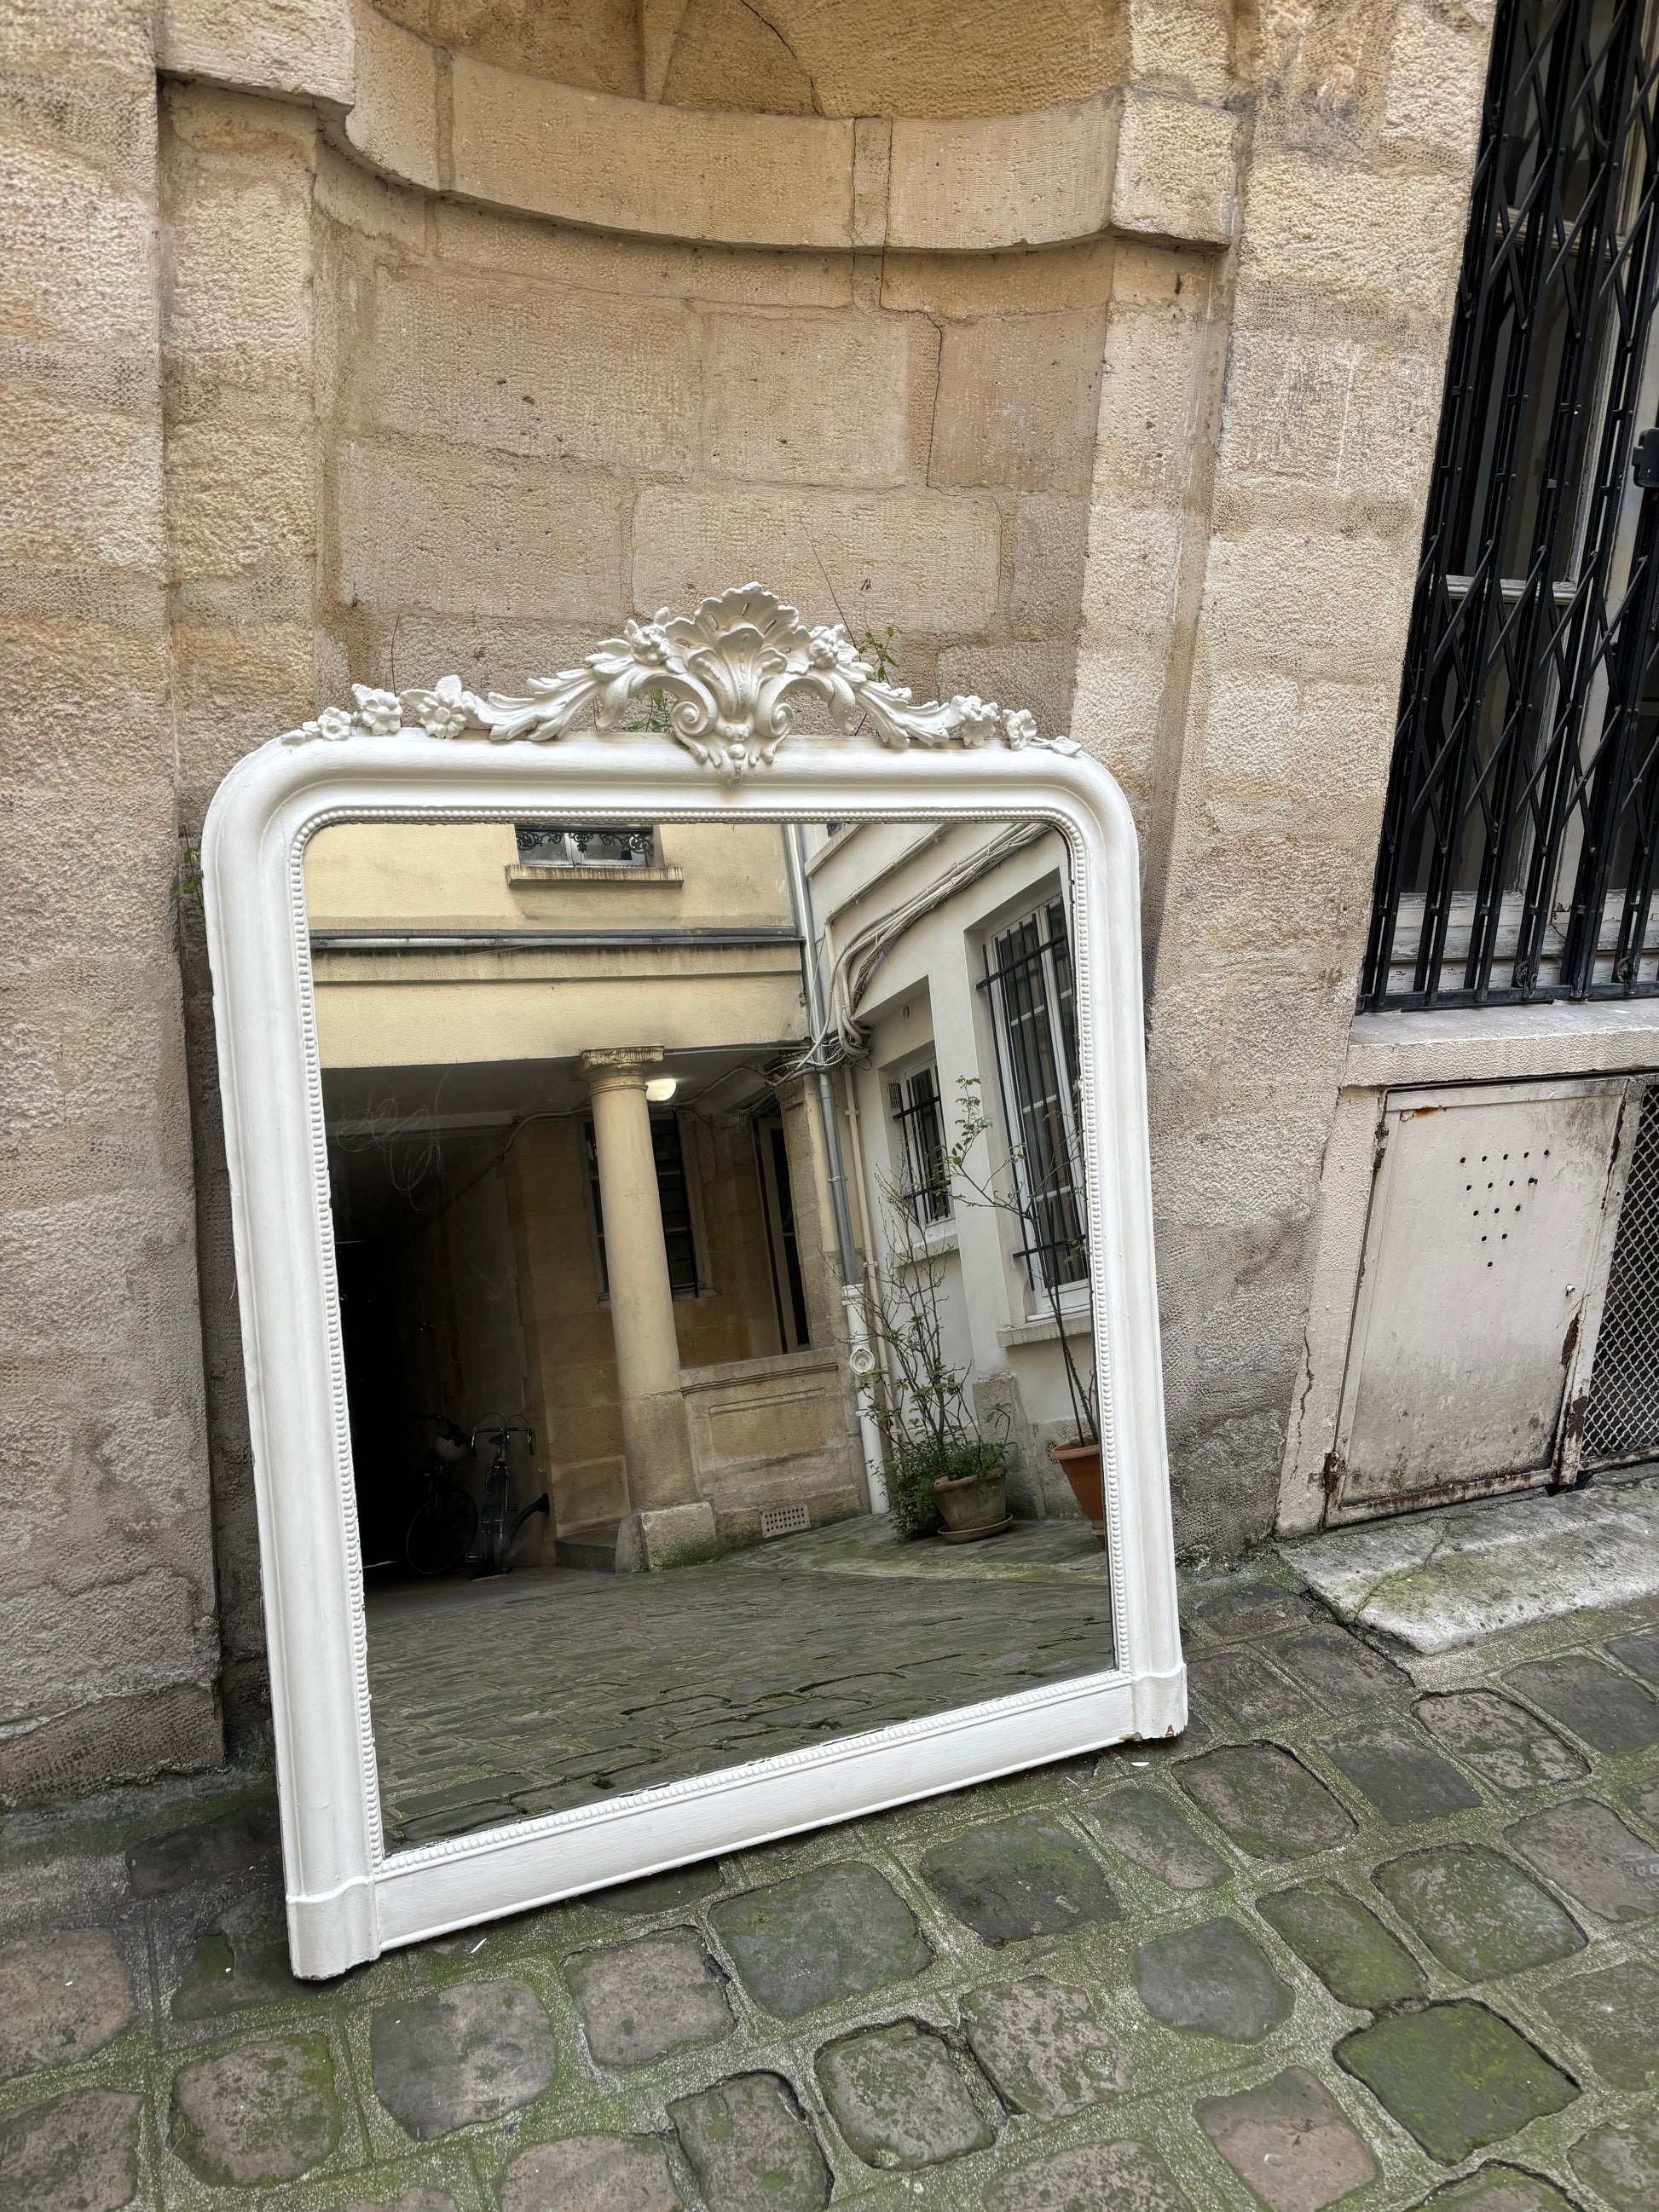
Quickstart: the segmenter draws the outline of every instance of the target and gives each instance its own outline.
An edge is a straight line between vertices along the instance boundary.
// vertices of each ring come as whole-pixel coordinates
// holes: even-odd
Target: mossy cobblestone
[[[1563,1692],[1612,1680],[1650,1696],[1659,1603],[1554,1622],[1427,1662],[1378,1653],[1319,1613],[1279,1565],[1188,1593],[1188,1648],[1195,1667],[1193,1726],[1174,1743],[1133,1745],[395,1952],[328,1986],[297,1984],[286,1968],[269,1781],[248,1772],[9,1819],[0,1828],[0,1950],[19,2071],[0,2078],[0,2205],[20,2212],[1648,2212],[1659,2200],[1659,1747],[1620,1689],[1602,1729]],[[1337,1754],[1381,1742],[1438,1762],[1456,1789],[1401,1792],[1393,1819]]]

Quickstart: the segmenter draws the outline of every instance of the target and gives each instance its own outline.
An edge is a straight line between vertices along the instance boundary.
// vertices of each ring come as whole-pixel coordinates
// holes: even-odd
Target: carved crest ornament
[[[841,624],[808,628],[793,609],[754,582],[704,599],[690,617],[672,617],[665,608],[651,622],[626,621],[623,637],[605,641],[576,668],[529,681],[527,696],[474,696],[452,674],[431,686],[393,691],[353,684],[354,708],[331,707],[281,738],[283,744],[392,736],[407,730],[448,739],[481,732],[494,742],[554,740],[572,731],[591,707],[597,729],[653,728],[672,737],[701,763],[730,782],[772,763],[779,744],[792,732],[796,697],[812,695],[826,702],[833,726],[848,734],[862,722],[887,747],[1003,744],[1073,753],[1079,748],[1070,738],[1040,737],[1033,715],[969,695],[916,704],[908,688],[881,681],[876,665],[862,658]],[[623,719],[642,697],[653,704],[648,722],[624,724]]]

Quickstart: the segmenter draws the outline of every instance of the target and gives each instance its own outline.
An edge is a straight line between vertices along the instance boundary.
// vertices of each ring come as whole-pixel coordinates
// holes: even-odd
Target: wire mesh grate
[[[1646,1091],[1620,1213],[1595,1355],[1583,1435],[1584,1463],[1602,1464],[1659,1454],[1659,1081]]]

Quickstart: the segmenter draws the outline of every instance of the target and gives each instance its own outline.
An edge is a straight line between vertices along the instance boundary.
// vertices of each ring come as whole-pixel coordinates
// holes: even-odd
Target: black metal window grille
[[[571,825],[517,823],[514,830],[519,859],[522,865],[556,867],[583,866],[623,870],[652,866],[655,850],[654,830],[649,825]]]
[[[678,1118],[671,1113],[651,1115],[652,1143],[672,1295],[676,1297],[696,1297],[700,1288],[688,1181]],[[608,1300],[610,1287],[597,1152],[592,1122],[584,1125],[590,1188],[595,1228],[600,1297]]]
[[[1659,290],[1655,67],[1644,49],[1644,0],[1499,0],[1358,1003],[1366,1010],[1654,994],[1659,988],[1659,942],[1650,915],[1659,830],[1659,492],[1629,483],[1633,432],[1655,404],[1644,384],[1646,344]]]
[[[1086,1280],[1088,1271],[1077,1090],[1077,1046],[1073,974],[1064,902],[1055,899],[994,937],[985,947],[986,975],[981,986],[990,996],[1000,1086],[1026,1236],[1018,1253],[1035,1292]]]
[[[930,1064],[889,1084],[890,1112],[899,1132],[904,1182],[898,1195],[911,1218],[923,1226],[947,1220],[953,1216],[942,1105],[935,1066]]]

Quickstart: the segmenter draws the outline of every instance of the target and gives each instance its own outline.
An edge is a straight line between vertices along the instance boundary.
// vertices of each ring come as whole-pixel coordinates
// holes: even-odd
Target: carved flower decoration
[[[673,644],[664,625],[669,611],[660,609],[655,621],[642,624],[630,618],[624,623],[624,638],[635,660],[653,666],[667,666],[674,657]]]
[[[442,677],[430,690],[411,690],[402,694],[402,707],[428,735],[438,738],[453,738],[462,734],[473,719],[473,703],[456,675]]]
[[[316,719],[315,728],[318,736],[331,742],[341,742],[353,735],[355,718],[349,711],[336,707],[323,708]]]
[[[840,668],[867,675],[872,672],[868,665],[863,662],[840,624],[814,627],[809,634],[805,648],[807,662],[815,669]]]
[[[990,733],[1000,726],[1000,712],[995,702],[984,702],[975,695],[960,695],[951,702],[958,714],[962,741],[965,747],[975,749],[984,746]]]
[[[351,688],[357,704],[356,721],[367,733],[375,736],[394,736],[404,725],[403,708],[398,696],[392,692],[354,684]]]
[[[1035,716],[1027,709],[1005,710],[1001,719],[1004,735],[1011,749],[1019,750],[1039,743],[1039,732]]]

